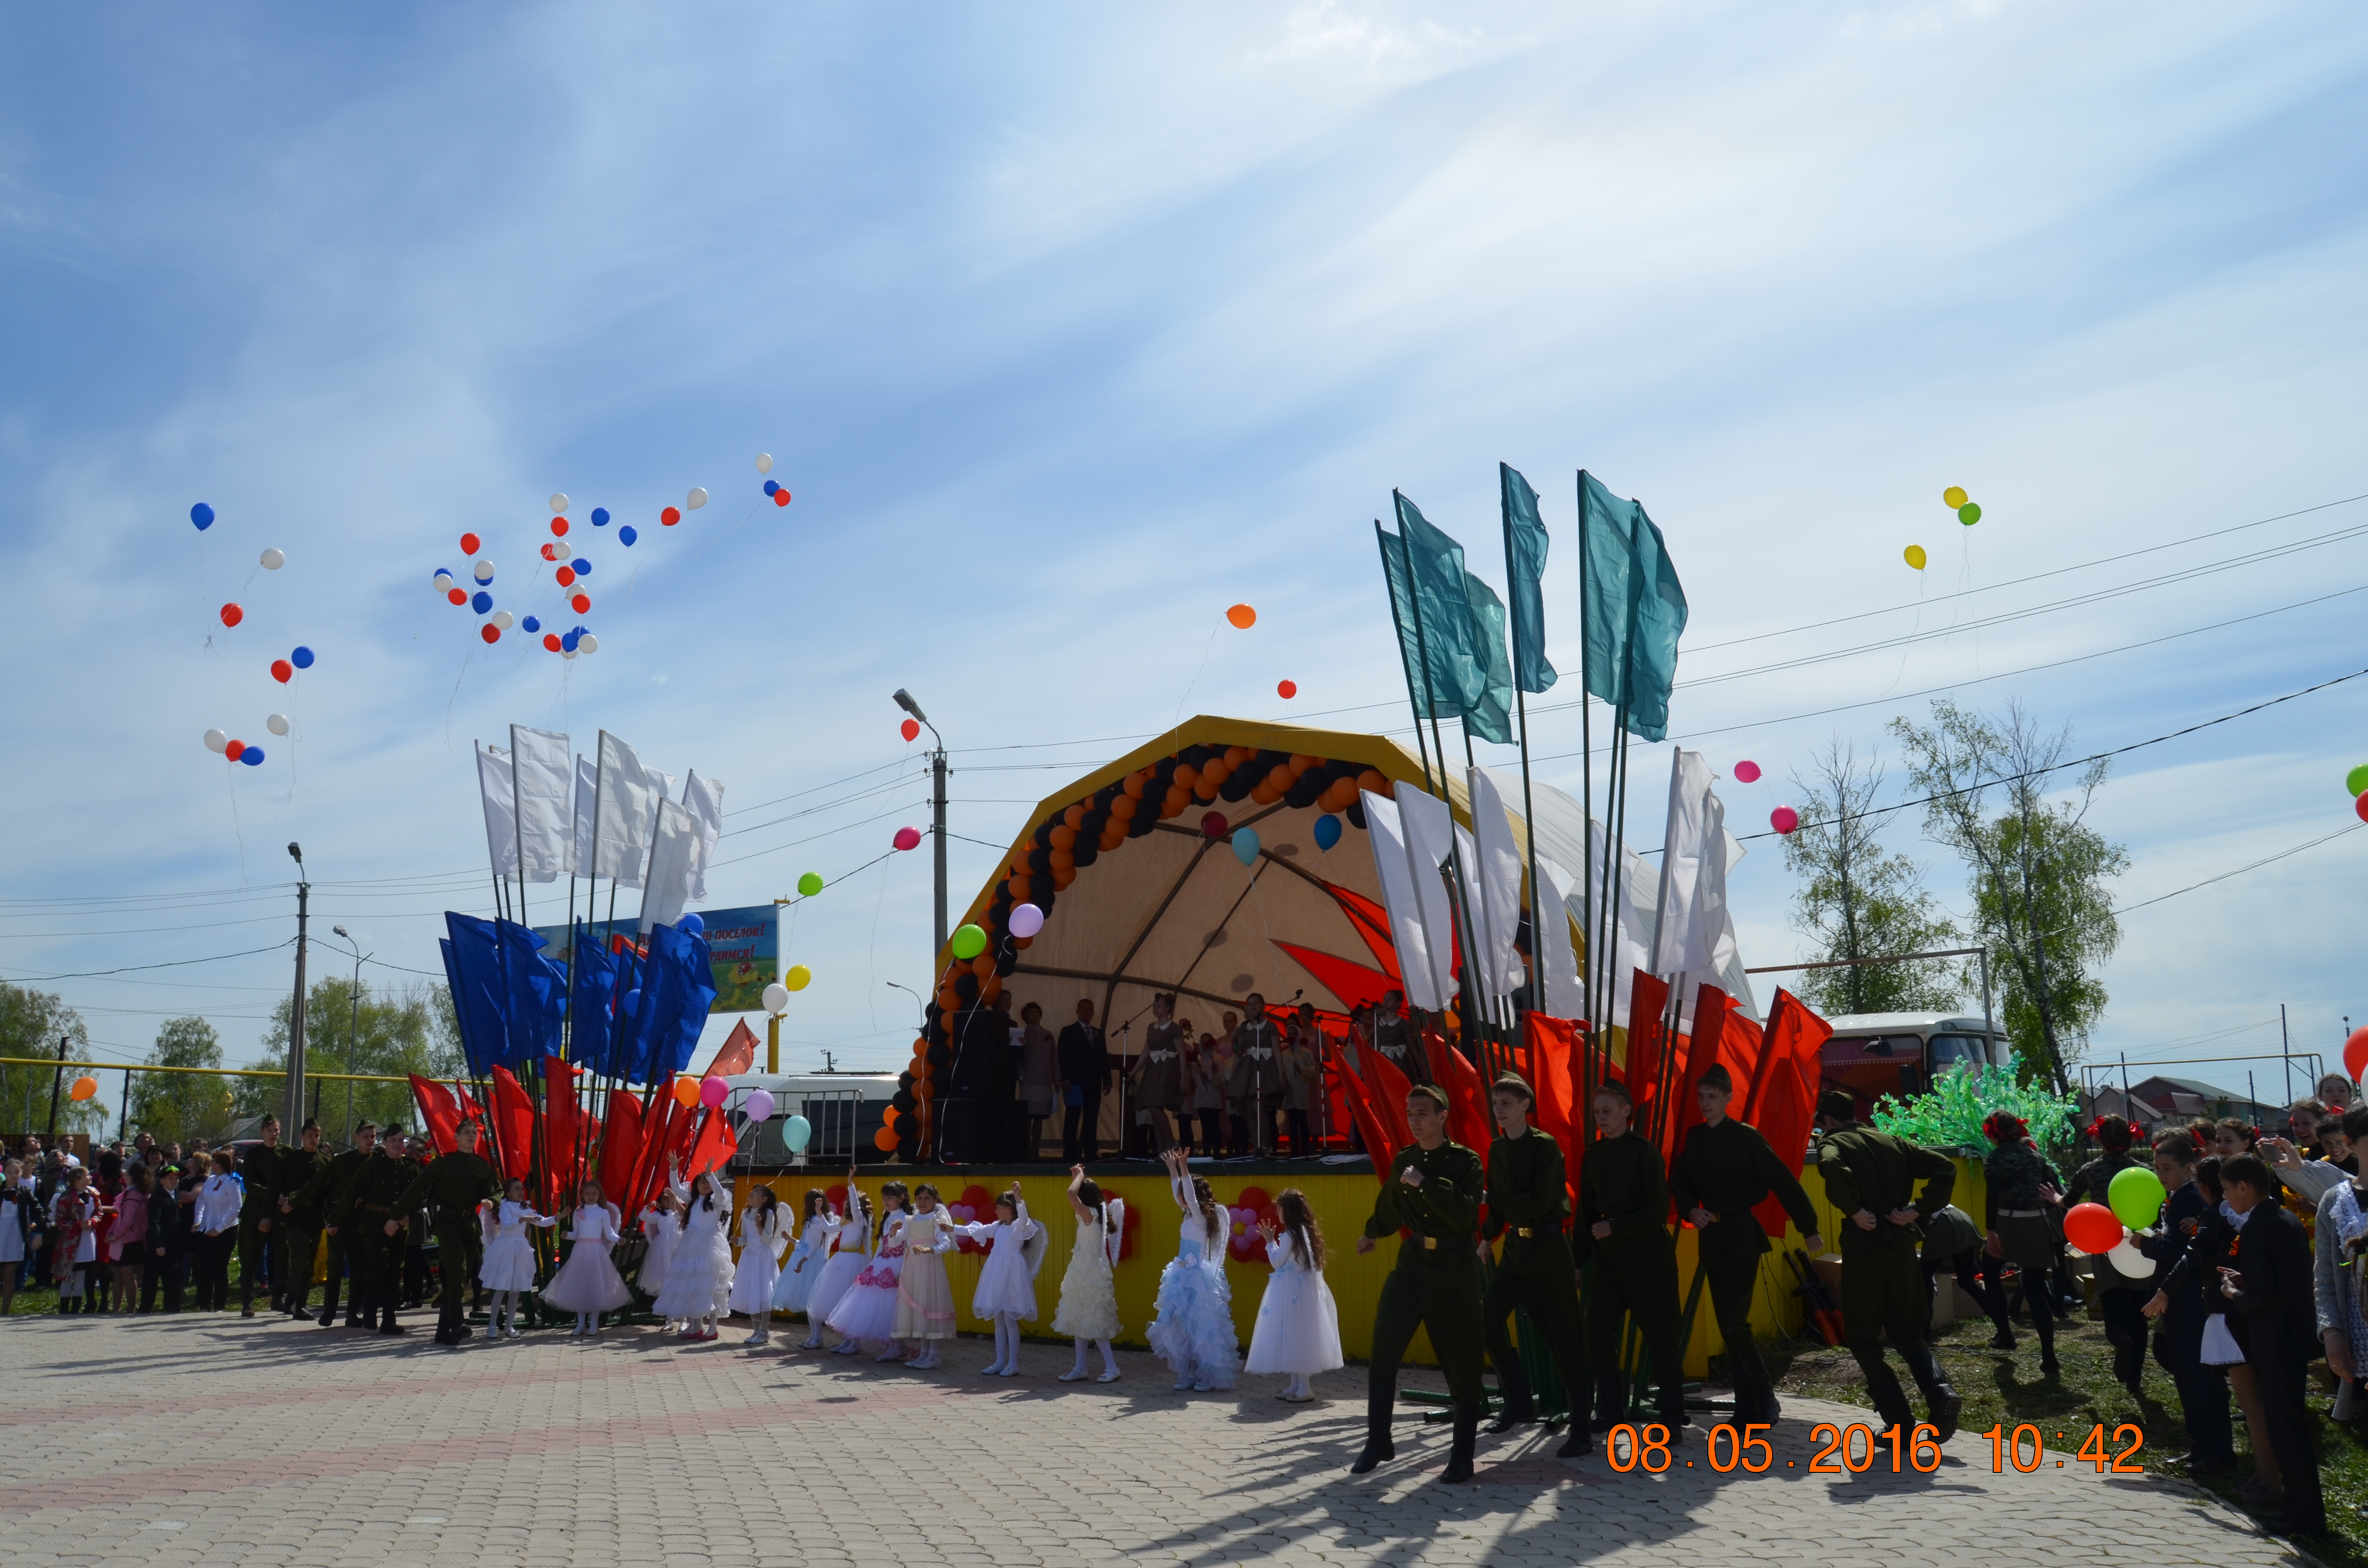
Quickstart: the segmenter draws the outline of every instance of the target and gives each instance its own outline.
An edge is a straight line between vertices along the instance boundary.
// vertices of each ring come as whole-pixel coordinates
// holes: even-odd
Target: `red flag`
[[[1832,1032],[1831,1026],[1780,987],[1771,1006],[1766,1032],[1765,1053],[1770,1063],[1764,1074],[1760,1100],[1752,1119],[1775,1153],[1796,1177],[1802,1168],[1815,1113],[1815,1102],[1820,1083],[1821,1050]],[[1772,1195],[1754,1210],[1766,1230],[1781,1237],[1788,1219]]]
[[[1724,1063],[1739,1090],[1750,1082],[1752,1063],[1758,1053],[1759,1030],[1723,989],[1704,982],[1699,987],[1682,1071],[1672,1077],[1675,1098],[1664,1126],[1664,1153],[1668,1158],[1683,1147],[1685,1132],[1702,1119],[1695,1089],[1712,1064]]]
[[[526,1176],[531,1167],[535,1109],[530,1096],[506,1066],[495,1065],[492,1073],[500,1162],[505,1179]]]
[[[635,1214],[653,1199],[666,1175],[665,1159],[680,1110],[672,1096],[670,1080],[652,1086],[652,1099],[644,1116],[636,1160],[627,1199],[621,1200]]]
[[[621,1204],[632,1196],[629,1190],[641,1152],[643,1131],[643,1108],[634,1094],[620,1089],[609,1094],[598,1166],[598,1176],[605,1199]]]
[[[730,1129],[728,1119],[721,1111],[710,1109],[700,1120],[700,1125],[684,1168],[685,1180],[689,1180],[725,1163],[738,1152],[736,1141]]]
[[[1367,1100],[1384,1134],[1386,1147],[1376,1163],[1384,1168],[1390,1156],[1414,1142],[1404,1110],[1411,1085],[1403,1073],[1376,1049],[1365,1048],[1358,1052],[1360,1066],[1366,1076]]]
[[[484,1108],[471,1096],[466,1088],[456,1078],[453,1087],[463,1114],[463,1119],[472,1119],[479,1122],[481,1133],[487,1131]]]
[[[1338,1079],[1351,1119],[1363,1142],[1376,1175],[1383,1174],[1396,1148],[1390,1143],[1391,1134],[1370,1103],[1369,1096],[1354,1074],[1343,1070]]]
[[[581,1120],[575,1084],[578,1070],[556,1055],[546,1055],[543,1062],[546,1208],[574,1208],[579,1181]]]
[[[461,1109],[450,1092],[438,1083],[411,1074],[409,1081],[417,1108],[434,1147],[438,1153],[452,1153],[456,1146],[455,1133],[461,1119]]]
[[[744,1018],[736,1019],[733,1029],[707,1070],[708,1075],[727,1076],[748,1073],[752,1067],[758,1040]]]
[[[1580,1160],[1584,1153],[1584,1112],[1573,1114],[1577,1088],[1572,1069],[1578,1051],[1584,1048],[1584,1025],[1533,1011],[1523,1014],[1525,1039],[1530,1051],[1536,1101],[1535,1112],[1538,1127],[1560,1144],[1565,1153],[1565,1179],[1575,1205]]]
[[[1634,1126],[1645,1128],[1656,1099],[1661,1065],[1667,1044],[1663,1027],[1668,994],[1668,985],[1641,969],[1634,971],[1623,1081],[1631,1094],[1634,1113]]]
[[[1425,1029],[1424,1037],[1439,1084],[1448,1093],[1450,1137],[1484,1156],[1491,1141],[1487,1092],[1476,1067],[1437,1030]]]

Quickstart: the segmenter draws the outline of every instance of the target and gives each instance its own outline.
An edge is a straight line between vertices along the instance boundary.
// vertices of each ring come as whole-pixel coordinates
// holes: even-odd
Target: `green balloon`
[[[2351,770],[2346,777],[2346,792],[2355,799],[2363,792],[2368,792],[2368,764],[2364,764]]]
[[[1969,527],[1978,523],[1982,515],[1982,510],[1978,504],[1968,502],[1958,509],[1957,515],[1962,524]]]
[[[2123,1224],[2134,1230],[2142,1229],[2154,1223],[2161,1210],[2166,1195],[2164,1186],[2152,1170],[2142,1167],[2131,1167],[2113,1176],[2108,1189],[2109,1207]]]
[[[799,893],[803,896],[811,897],[819,893],[825,887],[825,879],[818,873],[809,871],[801,876],[797,884]]]
[[[985,931],[975,924],[964,924],[953,933],[951,943],[951,952],[956,959],[966,961],[974,959],[984,952],[987,945],[987,937]]]

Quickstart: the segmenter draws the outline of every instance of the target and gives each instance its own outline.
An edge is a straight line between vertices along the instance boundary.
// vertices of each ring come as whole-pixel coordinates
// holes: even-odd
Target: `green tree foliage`
[[[64,1039],[69,1061],[90,1061],[90,1043],[86,1028],[79,1014],[56,995],[0,982],[0,1056],[54,1060]],[[59,1132],[113,1133],[113,1112],[100,1099],[74,1103],[63,1092],[80,1074],[69,1068],[61,1085],[54,1067],[0,1067],[0,1123],[25,1131],[47,1131],[54,1085]]]
[[[2076,1095],[2053,1091],[2042,1084],[2028,1081],[2019,1058],[2010,1057],[2009,1068],[1987,1070],[1963,1063],[1941,1073],[1930,1092],[1901,1098],[1884,1096],[1876,1104],[1869,1119],[1876,1129],[1929,1147],[1965,1149],[1986,1156],[1994,1147],[1982,1132],[1983,1122],[1995,1111],[2006,1110],[2025,1120],[2035,1143],[2058,1159],[2069,1158],[2078,1148],[2078,1102]]]
[[[365,982],[358,988],[349,975],[324,977],[307,991],[307,1074],[352,1073],[397,1076],[412,1074],[448,1080],[465,1070],[449,998],[442,987],[419,986],[381,993]],[[314,1108],[331,1142],[342,1142],[347,1126],[362,1120],[416,1128],[419,1119],[407,1084],[347,1084],[315,1081],[307,1114]],[[258,1068],[285,1070],[292,1001],[281,998],[264,1037]],[[238,1109],[246,1116],[280,1108],[284,1090],[274,1079],[239,1079]]]
[[[1960,946],[1958,932],[1921,887],[1922,869],[1905,854],[1886,854],[1876,837],[1877,821],[1871,813],[1884,779],[1880,766],[1856,758],[1853,749],[1835,738],[1814,761],[1807,778],[1795,773],[1803,825],[1782,840],[1786,865],[1802,879],[1795,894],[1794,926],[1811,940],[1818,961],[1841,961]],[[1944,960],[1911,963],[1867,964],[1804,972],[1798,993],[1814,1008],[1827,1017],[1872,1013],[1953,1010],[1962,999],[1956,966]]]
[[[1960,854],[1971,878],[1977,937],[2001,958],[2001,1021],[2019,1055],[2063,1092],[2069,1089],[2069,1070],[2109,999],[2099,972],[2120,941],[2107,882],[2127,868],[2127,853],[2086,824],[2085,818],[2108,769],[2101,759],[2073,771],[2063,765],[2072,746],[2069,728],[2046,733],[2018,702],[1995,721],[1943,700],[1936,701],[1929,726],[1896,719],[1891,727],[1908,755],[1912,785],[1925,796],[1927,835]]]
[[[161,1142],[218,1140],[228,1133],[234,1115],[233,1079],[201,1073],[159,1073],[133,1074],[129,1121],[134,1131],[147,1131]],[[205,1018],[192,1016],[166,1020],[145,1061],[152,1065],[188,1068],[219,1068],[224,1063],[217,1032]]]

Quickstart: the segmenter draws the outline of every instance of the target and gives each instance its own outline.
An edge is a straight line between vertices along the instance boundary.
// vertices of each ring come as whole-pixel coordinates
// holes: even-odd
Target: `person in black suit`
[[[2162,1320],[2154,1346],[2154,1357],[2174,1381],[2190,1444],[2190,1470],[2198,1475],[2225,1473],[2236,1466],[2226,1371],[2201,1362],[2203,1325],[2212,1310],[2205,1295],[2207,1281],[2199,1278],[2175,1293],[2158,1290],[2146,1312]],[[2207,1221],[2218,1219],[2194,1177],[2200,1150],[2187,1129],[2176,1128],[2162,1134],[2154,1148],[2154,1169],[2168,1191],[2159,1237],[2140,1237],[2139,1250],[2167,1273],[2180,1259]]]
[[[2236,1267],[2220,1267],[2220,1294],[2246,1319],[2245,1351],[2260,1386],[2270,1440],[2285,1494],[2283,1532],[2317,1537],[2326,1533],[2323,1492],[2310,1432],[2306,1399],[2308,1368],[2317,1344],[2312,1257],[2304,1226],[2275,1201],[2277,1187],[2264,1162],[2249,1153],[2226,1162],[2221,1172],[2226,1201],[2244,1221],[2236,1246]]]
[[[1076,1021],[1062,1028],[1056,1046],[1057,1085],[1063,1103],[1064,1162],[1075,1165],[1098,1158],[1098,1130],[1101,1097],[1109,1085],[1110,1071],[1105,1031],[1092,1024],[1095,1009],[1091,1000],[1080,998],[1076,1005]]]

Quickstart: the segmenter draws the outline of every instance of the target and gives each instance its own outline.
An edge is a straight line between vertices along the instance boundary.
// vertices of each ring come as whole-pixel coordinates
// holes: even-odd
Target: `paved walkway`
[[[1936,1475],[1809,1475],[1813,1424],[1865,1414],[1796,1401],[1775,1437],[1769,1473],[1719,1475],[1693,1432],[1661,1475],[1554,1460],[1551,1437],[1483,1437],[1479,1485],[1439,1486],[1447,1433],[1409,1410],[1398,1425],[1401,1460],[1364,1479],[1345,1472],[1362,1435],[1362,1372],[1354,1369],[1318,1381],[1318,1404],[1283,1405],[1267,1378],[1233,1395],[1179,1395],[1149,1356],[1123,1355],[1121,1382],[1060,1384],[1066,1349],[1030,1345],[1021,1378],[978,1377],[992,1347],[965,1339],[928,1375],[826,1354],[744,1349],[738,1334],[693,1348],[643,1328],[576,1343],[559,1331],[451,1352],[429,1343],[430,1315],[405,1339],[211,1314],[128,1321],[18,1317],[0,1322],[0,1539],[10,1568],[71,1564],[465,1564],[1000,1568],[1148,1562],[1198,1568],[1224,1563],[1718,1562],[1763,1560],[1842,1568],[1917,1562],[2245,1565],[2298,1561],[2227,1509],[2153,1477],[2100,1478],[2080,1461],[1993,1476],[1986,1437],[1961,1434]]]

